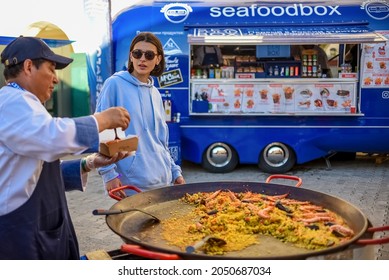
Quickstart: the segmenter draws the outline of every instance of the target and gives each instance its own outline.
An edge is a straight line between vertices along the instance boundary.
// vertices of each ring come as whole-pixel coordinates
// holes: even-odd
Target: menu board
[[[375,44],[364,44],[362,47],[361,71],[362,75],[362,87],[389,87],[389,46],[385,43],[377,43]]]
[[[209,105],[209,113],[300,113],[304,112],[321,113],[331,112],[346,113],[352,112],[356,102],[356,86],[355,82],[341,82],[293,83],[287,84],[275,83],[215,84],[194,84],[192,88],[192,100],[196,100],[200,95],[202,101],[208,101]]]

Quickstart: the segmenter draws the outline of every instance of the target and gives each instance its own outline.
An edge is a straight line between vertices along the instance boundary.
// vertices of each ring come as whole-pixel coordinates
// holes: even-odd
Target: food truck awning
[[[53,48],[60,47],[73,43],[74,41],[69,40],[65,40],[53,39],[42,38],[42,40],[46,42],[49,46]],[[0,45],[7,45],[15,39],[18,37],[16,37],[0,36]]]
[[[208,27],[188,26],[189,31],[188,40],[189,44],[233,44],[246,45],[253,44],[257,45],[262,44],[285,44],[289,45],[294,44],[314,43],[318,44],[327,43],[365,43],[384,42],[388,39],[369,28],[366,24],[336,24],[330,25],[326,24],[316,25],[307,25],[283,26],[279,24],[250,27],[230,27],[226,26],[220,27]]]

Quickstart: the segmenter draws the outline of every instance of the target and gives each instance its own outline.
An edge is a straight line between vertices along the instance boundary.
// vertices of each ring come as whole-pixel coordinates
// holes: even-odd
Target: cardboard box
[[[137,150],[138,142],[138,137],[136,136],[131,136],[128,138],[117,140],[112,140],[100,143],[100,153],[109,157],[110,157],[119,152],[120,151],[124,151],[133,152]]]

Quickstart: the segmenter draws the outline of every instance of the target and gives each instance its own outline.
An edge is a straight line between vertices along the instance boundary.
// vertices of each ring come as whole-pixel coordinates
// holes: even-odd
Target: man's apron
[[[31,197],[27,202],[17,209],[6,215],[0,216],[0,259],[79,259],[79,249],[77,239],[68,209],[60,164],[59,160],[49,163],[45,162],[37,185]]]

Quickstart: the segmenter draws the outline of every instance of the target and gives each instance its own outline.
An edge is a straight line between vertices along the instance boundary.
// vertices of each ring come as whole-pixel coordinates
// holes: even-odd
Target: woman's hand
[[[180,176],[176,178],[174,182],[174,185],[186,184],[185,180],[183,176]]]
[[[122,184],[119,178],[116,178],[112,180],[105,183],[105,187],[107,191],[108,192],[114,189],[118,188],[122,186]],[[114,194],[120,197],[123,198],[127,197],[124,191],[125,190],[121,190],[117,192]]]

